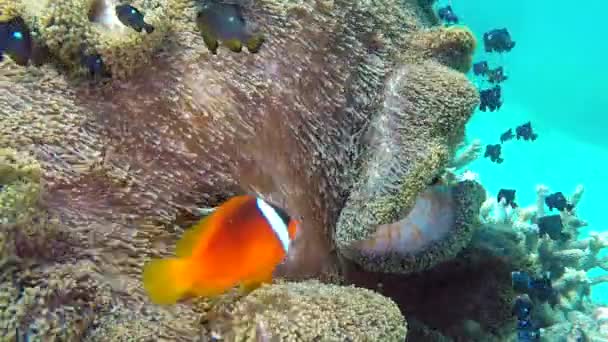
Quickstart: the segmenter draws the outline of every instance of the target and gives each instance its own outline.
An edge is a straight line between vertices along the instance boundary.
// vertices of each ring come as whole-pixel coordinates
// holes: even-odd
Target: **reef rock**
[[[205,316],[210,318],[206,327],[212,335],[217,336],[229,341],[345,341],[404,341],[407,330],[406,323],[396,304],[389,299],[366,289],[323,284],[316,281],[307,281],[299,283],[285,283],[262,287],[234,304],[228,305],[218,305]]]

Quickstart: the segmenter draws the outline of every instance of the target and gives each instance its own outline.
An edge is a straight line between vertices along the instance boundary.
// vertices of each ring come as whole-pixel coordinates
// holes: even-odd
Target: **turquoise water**
[[[552,191],[561,191],[568,196],[578,184],[583,184],[586,190],[578,210],[579,216],[591,223],[588,227],[581,229],[581,238],[591,231],[608,231],[606,172],[608,165],[608,96],[607,92],[608,68],[604,62],[608,51],[608,29],[603,23],[602,13],[607,9],[605,1],[591,0],[578,3],[569,1],[525,0],[452,0],[452,7],[463,23],[470,27],[480,41],[475,60],[487,59],[491,68],[502,64],[509,79],[502,84],[504,104],[498,112],[476,112],[467,127],[467,139],[480,138],[483,144],[498,143],[500,133],[530,120],[539,137],[536,142],[511,141],[504,144],[502,155],[505,161],[499,165],[482,158],[473,163],[469,168],[480,175],[481,182],[492,195],[502,188],[516,188],[519,203],[523,205],[533,204],[535,197],[535,186],[541,183],[549,186]],[[490,29],[506,27],[517,44],[511,52],[503,55],[484,53],[481,35]],[[608,283],[593,287],[592,298],[597,302],[608,304]],[[594,269],[589,275],[597,275],[601,271]]]

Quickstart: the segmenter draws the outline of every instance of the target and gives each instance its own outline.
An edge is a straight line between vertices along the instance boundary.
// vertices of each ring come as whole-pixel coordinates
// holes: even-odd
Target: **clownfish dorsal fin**
[[[214,234],[209,230],[216,229],[222,225],[218,226],[218,220],[222,221],[222,217],[231,216],[242,204],[251,199],[251,196],[235,196],[225,202],[218,207],[210,214],[203,218],[196,224],[184,232],[181,238],[176,244],[175,253],[177,257],[190,257],[196,247],[204,249],[206,244],[202,239],[209,234]]]
[[[202,235],[208,225],[210,215],[206,217],[201,219],[197,224],[190,228],[186,230],[182,236],[178,241],[175,248],[175,253],[176,257],[188,257],[192,255],[192,252]]]

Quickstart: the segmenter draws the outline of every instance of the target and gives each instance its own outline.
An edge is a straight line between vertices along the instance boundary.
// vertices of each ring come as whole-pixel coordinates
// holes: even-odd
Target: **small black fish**
[[[153,32],[155,28],[151,25],[144,21],[144,15],[136,8],[127,4],[122,5],[115,6],[115,11],[117,16],[123,25],[130,27],[136,31],[140,32],[144,30],[149,34]]]
[[[529,319],[533,307],[533,303],[527,295],[518,295],[515,300],[513,306],[512,313],[520,320],[524,320]]]
[[[530,318],[525,319],[518,319],[516,328],[517,332],[517,342],[535,342],[540,341],[540,328],[536,326]]]
[[[486,52],[500,52],[498,53],[509,52],[514,47],[516,43],[512,39],[509,32],[505,27],[501,29],[495,29],[487,32],[483,34],[484,47]]]
[[[448,5],[438,10],[438,14],[439,18],[448,24],[458,24],[459,20],[458,18],[453,11],[451,7],[451,6]]]
[[[521,140],[519,139],[522,138],[526,141],[534,141],[538,138],[538,134],[534,133],[533,129],[531,125],[531,121],[521,125],[517,127],[516,128],[516,136],[517,140]]]
[[[552,282],[548,274],[544,274],[542,277],[538,278],[532,276],[526,272],[520,271],[516,271],[511,273],[512,284],[513,288],[516,292],[528,294],[532,298],[534,298],[542,302],[549,302],[553,304],[557,299],[557,294],[552,286]]]
[[[103,77],[110,76],[104,65],[101,55],[96,53],[90,54],[85,54],[84,51],[81,55],[81,64],[86,68],[88,72],[90,77],[97,78]]]
[[[544,216],[537,218],[537,223],[539,230],[539,235],[541,236],[548,235],[552,240],[559,241],[564,241],[569,239],[571,235],[562,232],[563,228],[563,224],[561,218],[559,214],[556,215]]]
[[[573,209],[573,205],[570,204],[565,197],[562,192],[557,192],[550,195],[549,195],[545,198],[545,202],[547,206],[551,211],[555,207],[558,211],[562,212],[565,210],[571,211]]]
[[[493,145],[487,145],[484,157],[489,157],[493,163],[494,162],[495,162],[499,164],[503,162],[503,158],[500,157],[501,153],[501,146],[500,144],[497,144]]]
[[[501,66],[494,69],[489,69],[486,74],[489,82],[493,84],[503,83],[502,82],[508,79],[508,77],[504,75],[504,70],[502,66]]]
[[[508,189],[500,189],[497,196],[497,201],[499,202],[504,198],[506,202],[506,205],[510,205],[513,208],[517,208],[518,206],[515,202],[515,200],[516,190]]]
[[[557,293],[552,286],[552,282],[548,274],[544,274],[542,278],[532,278],[530,285],[530,295],[542,302],[548,302],[553,305],[556,304],[557,298]]]
[[[2,60],[3,54],[7,54],[14,61],[19,65],[24,66],[28,65],[30,59],[32,54],[32,40],[30,31],[23,18],[18,16],[6,21],[0,22],[0,60]]]
[[[502,134],[501,134],[500,138],[501,144],[512,139],[514,136],[511,128],[509,128],[509,129]]]
[[[534,323],[532,316],[532,310],[534,306],[533,302],[527,294],[525,294],[516,296],[512,310],[512,314],[517,317],[517,323],[516,327],[517,335],[517,342],[526,342],[539,341],[540,334],[540,330]],[[532,279],[526,272],[513,272],[512,277],[515,290],[519,292],[527,292],[532,284]],[[521,278],[522,280],[518,286],[518,288],[515,288],[516,278]]]
[[[489,68],[488,63],[487,61],[481,61],[474,64],[473,65],[473,69],[474,75],[478,76],[480,75],[484,75],[488,72]]]
[[[485,111],[489,110],[492,112],[499,109],[502,105],[501,94],[501,88],[498,84],[492,88],[487,89],[479,91],[480,97],[480,103],[479,107],[481,111]]]
[[[207,47],[212,54],[216,54],[220,43],[234,52],[241,52],[244,44],[250,53],[257,53],[265,41],[264,35],[256,32],[252,32],[251,28],[245,20],[243,16],[241,7],[237,4],[231,4],[214,1],[209,1],[202,6],[196,17],[196,22],[200,32]]]

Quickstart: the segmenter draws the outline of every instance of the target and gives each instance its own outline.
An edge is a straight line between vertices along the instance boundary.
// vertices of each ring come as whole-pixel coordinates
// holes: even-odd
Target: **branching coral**
[[[497,204],[496,198],[491,198],[482,205],[481,215],[482,221],[494,230],[499,229],[511,234],[512,238],[523,246],[522,254],[528,255],[533,260],[537,260],[543,271],[550,271],[556,277],[561,276],[567,267],[586,271],[594,267],[604,267],[603,259],[598,257],[600,250],[608,245],[602,235],[594,234],[589,238],[581,240],[574,239],[578,234],[578,229],[587,225],[585,221],[576,216],[576,211],[568,212],[567,210],[559,213],[564,227],[562,232],[571,238],[564,240],[553,240],[549,236],[539,237],[539,230],[536,222],[538,218],[547,215],[544,202],[548,192],[548,188],[541,184],[537,188],[537,204],[515,210],[507,206],[504,200]],[[583,187],[579,185],[571,197],[574,203],[578,203],[582,194]]]
[[[473,240],[473,244],[479,248],[483,248],[510,261],[514,271],[524,270],[536,275],[549,272],[553,285],[559,297],[558,303],[552,309],[548,304],[540,305],[535,314],[543,326],[548,329],[544,338],[548,340],[557,332],[576,335],[577,323],[569,318],[591,312],[590,292],[593,281],[589,279],[586,272],[595,267],[607,268],[606,258],[599,256],[600,251],[608,245],[607,241],[603,235],[594,233],[589,238],[577,240],[578,229],[588,224],[576,215],[576,208],[581,198],[584,188],[579,185],[571,196],[569,202],[574,205],[573,211],[565,210],[559,213],[563,225],[562,238],[554,239],[547,235],[539,237],[539,228],[537,224],[540,218],[549,214],[545,208],[545,200],[550,191],[545,185],[538,185],[537,190],[537,203],[529,207],[511,209],[503,199],[498,203],[495,198],[489,199],[482,208],[481,217],[485,224]],[[585,327],[585,331],[590,332],[596,328]],[[567,329],[566,333],[559,329]]]
[[[308,281],[299,283],[285,283],[264,286],[234,304],[226,306],[220,305],[207,315],[223,317],[210,322],[208,328],[212,334],[229,341],[347,341],[404,341],[406,334],[406,323],[397,306],[389,299],[366,289],[323,284],[316,281]]]

